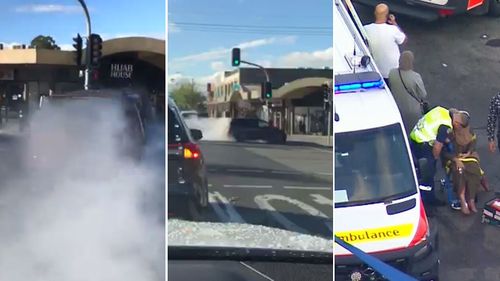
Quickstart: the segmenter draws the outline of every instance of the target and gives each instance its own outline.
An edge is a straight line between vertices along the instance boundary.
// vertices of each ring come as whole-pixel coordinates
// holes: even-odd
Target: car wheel
[[[500,15],[500,0],[490,0],[489,5],[489,14],[490,16],[499,17]]]

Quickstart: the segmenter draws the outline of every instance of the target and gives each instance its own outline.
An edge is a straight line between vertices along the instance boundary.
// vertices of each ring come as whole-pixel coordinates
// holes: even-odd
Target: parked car
[[[283,131],[278,128],[271,126],[268,122],[255,118],[251,119],[237,118],[232,120],[230,124],[229,135],[239,142],[251,140],[263,140],[269,143],[275,143],[282,144],[286,142],[286,135]]]
[[[168,196],[169,204],[168,211],[169,217],[184,217],[195,220],[201,215],[208,205],[208,191],[207,174],[205,160],[199,145],[197,142],[202,138],[202,131],[195,129],[189,129],[184,120],[178,108],[173,100],[169,98],[168,103]]]

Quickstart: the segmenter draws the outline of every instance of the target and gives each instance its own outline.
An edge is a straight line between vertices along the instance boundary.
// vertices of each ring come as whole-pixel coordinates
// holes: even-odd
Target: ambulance
[[[354,9],[340,0],[334,0],[334,70],[335,152],[334,156],[335,166],[334,180],[335,196],[334,228],[336,237],[350,244],[419,280],[438,280],[438,271],[439,265],[437,231],[428,218],[422,202],[415,169],[400,112],[391,93],[387,87],[370,54],[363,35],[363,28]],[[359,260],[343,247],[335,245],[335,280],[365,280],[357,278],[362,274],[375,274],[373,269]]]

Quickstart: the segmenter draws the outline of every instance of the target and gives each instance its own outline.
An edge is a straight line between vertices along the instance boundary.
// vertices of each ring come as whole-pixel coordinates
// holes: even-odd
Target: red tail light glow
[[[424,207],[424,206],[421,200],[420,203],[420,216],[418,224],[416,233],[409,246],[410,247],[412,247],[418,244],[427,239],[427,238],[429,234],[429,225]]]
[[[185,144],[184,145],[184,149],[183,153],[184,159],[199,159],[200,157],[200,149],[198,145],[196,144],[191,143],[187,143]]]

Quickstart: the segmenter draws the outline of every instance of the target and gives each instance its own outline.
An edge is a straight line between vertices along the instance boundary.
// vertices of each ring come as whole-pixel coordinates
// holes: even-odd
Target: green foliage
[[[34,38],[31,42],[30,47],[40,49],[45,49],[60,50],[60,48],[56,43],[54,39],[50,36],[48,36],[38,35],[38,36]]]
[[[205,104],[206,98],[196,87],[195,82],[184,82],[179,85],[170,91],[170,96],[181,110],[197,110],[198,112],[202,112],[206,110],[206,106]]]

